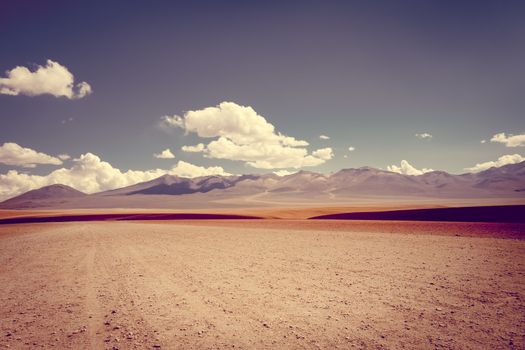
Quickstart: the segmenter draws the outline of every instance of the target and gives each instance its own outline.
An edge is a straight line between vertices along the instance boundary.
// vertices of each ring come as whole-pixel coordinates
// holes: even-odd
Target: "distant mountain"
[[[209,176],[194,178],[184,178],[172,175],[165,175],[153,180],[114,190],[98,193],[98,195],[105,196],[146,194],[167,195],[179,195],[197,193],[205,193],[217,189],[225,189],[234,186],[237,182],[252,178],[252,175],[234,176]]]
[[[426,192],[426,186],[419,181],[416,177],[399,174],[369,167],[363,167],[356,169],[344,169],[331,176],[330,180],[333,193],[337,195],[365,194],[376,195],[407,195],[420,193],[422,194]]]
[[[43,200],[55,200],[77,198],[86,196],[88,195],[69,186],[61,184],[56,184],[29,191],[0,203],[2,206],[17,207],[31,207],[31,203],[35,202],[39,202]]]
[[[417,176],[410,176],[368,167],[345,169],[329,174],[323,174],[307,171],[302,171],[282,177],[272,174],[260,174],[236,176],[207,176],[195,178],[183,178],[171,175],[165,175],[153,180],[118,189],[87,195],[70,187],[62,185],[54,185],[31,191],[1,203],[0,208],[16,208],[65,206],[66,207],[177,207],[207,205],[220,206],[222,202],[237,205],[281,205],[285,203],[334,203],[341,204],[354,202],[358,198],[417,198],[424,200],[430,198],[502,198],[525,199],[525,162],[493,168],[478,173],[470,173],[455,175],[440,171],[433,171]]]
[[[491,168],[482,172],[473,175],[476,180],[475,187],[503,191],[511,189],[520,192],[525,192],[525,161],[517,164],[511,164],[497,168]]]

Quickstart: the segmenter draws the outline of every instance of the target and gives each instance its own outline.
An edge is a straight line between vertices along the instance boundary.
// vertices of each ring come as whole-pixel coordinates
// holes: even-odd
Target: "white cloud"
[[[183,118],[177,115],[172,115],[174,116],[163,116],[161,119],[161,125],[164,127],[179,127],[183,128],[184,126],[184,122]]]
[[[175,158],[175,156],[168,147],[167,149],[163,150],[162,152],[158,154],[156,154],[152,155],[156,158],[163,159],[171,159]]]
[[[219,166],[203,167],[194,165],[190,163],[182,161],[179,161],[176,166],[171,169],[168,173],[172,175],[176,175],[182,177],[186,177],[191,178],[195,177],[215,175],[228,176],[232,175],[231,173],[225,172],[223,168]]]
[[[333,158],[334,154],[332,148],[328,147],[326,148],[318,149],[312,153],[313,156],[323,160],[329,160]]]
[[[59,154],[57,157],[61,160],[67,160],[71,158],[68,154]]]
[[[323,140],[327,140],[331,138],[330,137],[325,135],[320,135],[319,138]]]
[[[277,170],[279,171],[274,171],[273,173],[278,176],[282,177],[294,174],[297,172],[293,172],[286,170]]]
[[[424,168],[420,170],[414,167],[405,160],[402,160],[400,166],[395,165],[387,166],[387,170],[393,172],[405,175],[421,175],[425,173],[433,171],[433,169]]]
[[[103,161],[97,156],[91,153],[87,153],[74,160],[71,168],[60,168],[44,176],[19,173],[13,169],[6,174],[0,174],[0,197],[3,198],[13,196],[29,190],[52,184],[64,184],[75,188],[81,191],[89,193],[126,186],[139,182],[150,180],[164,174],[164,172],[159,170],[153,171],[131,171],[123,172],[113,167],[108,163]]]
[[[181,147],[182,151],[187,152],[197,153],[202,152],[205,150],[205,146],[203,143],[199,143],[199,144],[192,146],[188,146],[186,145]]]
[[[511,134],[507,135],[504,133],[498,133],[493,136],[490,141],[493,142],[501,143],[505,144],[506,147],[514,147],[525,146],[525,134],[513,135]]]
[[[280,143],[287,146],[308,146],[307,142],[283,135],[275,132],[275,127],[271,124],[267,122],[265,118],[257,114],[252,107],[241,106],[232,102],[223,102],[215,107],[209,107],[199,110],[186,112],[183,118],[181,117],[175,118],[175,124],[182,123],[185,130],[196,133],[199,136],[205,138],[226,137],[237,144],[242,145],[261,142],[268,143],[266,142]]]
[[[183,150],[189,152],[203,152],[206,157],[242,161],[253,167],[265,169],[288,168],[297,168],[322,164],[327,160],[308,153],[306,147],[308,142],[284,135],[276,131],[274,126],[263,117],[257,114],[253,108],[248,106],[241,106],[232,102],[223,102],[216,106],[187,112],[182,116],[166,116],[162,117],[163,126],[178,127],[182,128],[188,132],[192,132],[203,138],[216,138],[207,145],[184,146]]]
[[[486,140],[484,139],[480,141],[481,144],[485,144],[486,142]]]
[[[59,165],[63,163],[59,158],[48,155],[44,153],[38,152],[34,150],[29,148],[25,148],[15,143],[8,142],[3,144],[0,148],[0,163],[11,165],[26,167],[33,167],[37,164],[46,164]]]
[[[500,157],[495,161],[488,161],[483,163],[479,163],[474,166],[469,168],[464,169],[470,172],[478,172],[483,171],[489,169],[493,167],[500,167],[509,164],[514,164],[519,163],[525,161],[525,158],[518,154],[513,154],[509,155],[504,155]]]
[[[357,149],[355,147],[351,146],[349,146],[348,150],[351,152],[355,151]]]
[[[45,177],[36,175],[30,175],[13,170],[9,170],[6,174],[0,174],[0,202],[6,199],[20,194],[27,191],[44,186],[50,184]]]
[[[206,149],[206,155],[211,158],[237,160],[245,161],[249,165],[256,168],[264,169],[287,168],[298,168],[319,165],[326,161],[308,154],[306,148],[286,147],[278,144],[268,144],[262,143],[242,145],[237,144],[225,137],[220,137],[219,139],[209,143]]]
[[[52,184],[65,184],[87,193],[91,193],[128,186],[140,182],[151,180],[165,174],[170,174],[185,177],[194,177],[212,175],[230,175],[221,167],[201,167],[180,160],[172,169],[134,170],[123,171],[113,167],[110,163],[103,161],[97,156],[91,153],[87,153],[74,160],[71,168],[64,168],[58,169],[44,176],[21,173],[13,169],[4,174],[0,174],[0,200],[15,196],[29,190]]]
[[[420,139],[430,139],[434,136],[432,134],[425,132],[421,133],[416,133],[415,136]]]
[[[36,95],[49,94],[58,97],[65,97],[69,99],[75,99],[82,98],[88,95],[92,92],[91,86],[85,82],[81,82],[75,85],[73,75],[68,69],[57,62],[47,59],[46,66],[37,66],[36,71],[31,71],[27,68],[22,66],[18,66],[6,72],[6,78],[0,78],[0,94],[36,96]]]
[[[81,98],[86,96],[92,93],[92,89],[90,85],[86,82],[81,82],[76,85],[76,86],[78,90],[76,97],[77,98]]]

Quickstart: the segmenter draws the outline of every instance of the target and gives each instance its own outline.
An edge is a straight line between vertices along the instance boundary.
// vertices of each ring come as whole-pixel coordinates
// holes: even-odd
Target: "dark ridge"
[[[162,184],[158,185],[145,189],[132,192],[126,195],[145,194],[159,194],[176,195],[189,194],[194,193],[199,191],[191,188],[189,183],[179,183],[181,184],[172,185]]]
[[[359,212],[332,214],[317,216],[309,218],[315,220],[323,219],[338,220],[385,220],[408,221],[439,221],[462,222],[485,222],[508,223],[525,223],[525,205],[509,205],[507,206],[490,206],[470,207],[446,208],[403,210],[372,212]]]
[[[210,182],[211,179],[215,179],[224,180],[224,177],[214,176],[201,179],[194,184],[190,181],[168,184],[160,184],[147,188],[128,193],[127,195],[144,194],[148,195],[153,194],[180,195],[198,193],[206,193],[216,189],[226,189],[234,186],[239,182],[249,179],[257,178],[255,176],[245,175],[247,176],[242,176],[236,179],[217,182]]]
[[[221,183],[216,183],[205,186],[207,187],[196,188],[192,188],[190,183],[184,183],[182,184],[178,184],[172,185],[162,184],[158,185],[145,189],[129,193],[128,195],[143,194],[157,194],[174,195],[178,195],[198,193],[206,193],[215,189],[225,189],[231,186],[227,184]],[[202,182],[198,184],[198,185],[202,185]]]
[[[184,213],[169,213],[167,214],[153,213],[147,214],[99,214],[77,215],[54,216],[36,217],[20,217],[0,219],[0,225],[5,224],[41,223],[52,222],[67,222],[90,221],[106,221],[110,220],[121,221],[158,220],[227,220],[250,219],[260,219],[262,217],[237,215],[219,214]]]

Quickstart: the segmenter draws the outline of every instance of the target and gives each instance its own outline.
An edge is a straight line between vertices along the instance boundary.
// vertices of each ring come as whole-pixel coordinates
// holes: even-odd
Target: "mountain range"
[[[165,175],[153,180],[117,189],[91,194],[86,194],[66,185],[57,184],[30,191],[0,203],[0,209],[47,208],[174,208],[258,206],[310,204],[344,204],[385,199],[392,200],[426,200],[467,199],[471,200],[496,198],[500,199],[519,200],[525,198],[525,162],[487,169],[481,172],[456,175],[441,171],[434,171],[416,176],[406,175],[369,167],[344,169],[334,173],[326,174],[304,171],[281,177],[272,173],[268,174],[229,176],[209,176],[194,178],[186,178],[170,175]]]

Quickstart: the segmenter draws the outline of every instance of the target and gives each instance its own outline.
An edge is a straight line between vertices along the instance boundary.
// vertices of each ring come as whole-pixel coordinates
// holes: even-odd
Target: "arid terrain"
[[[267,220],[88,222],[0,225],[0,348],[27,349],[43,348],[102,349],[292,348],[435,349],[525,349],[525,255],[524,224],[348,221]]]
[[[260,1],[0,0],[0,349],[140,350],[147,349],[340,350],[525,350],[525,51],[525,1],[382,0],[378,1]]]

